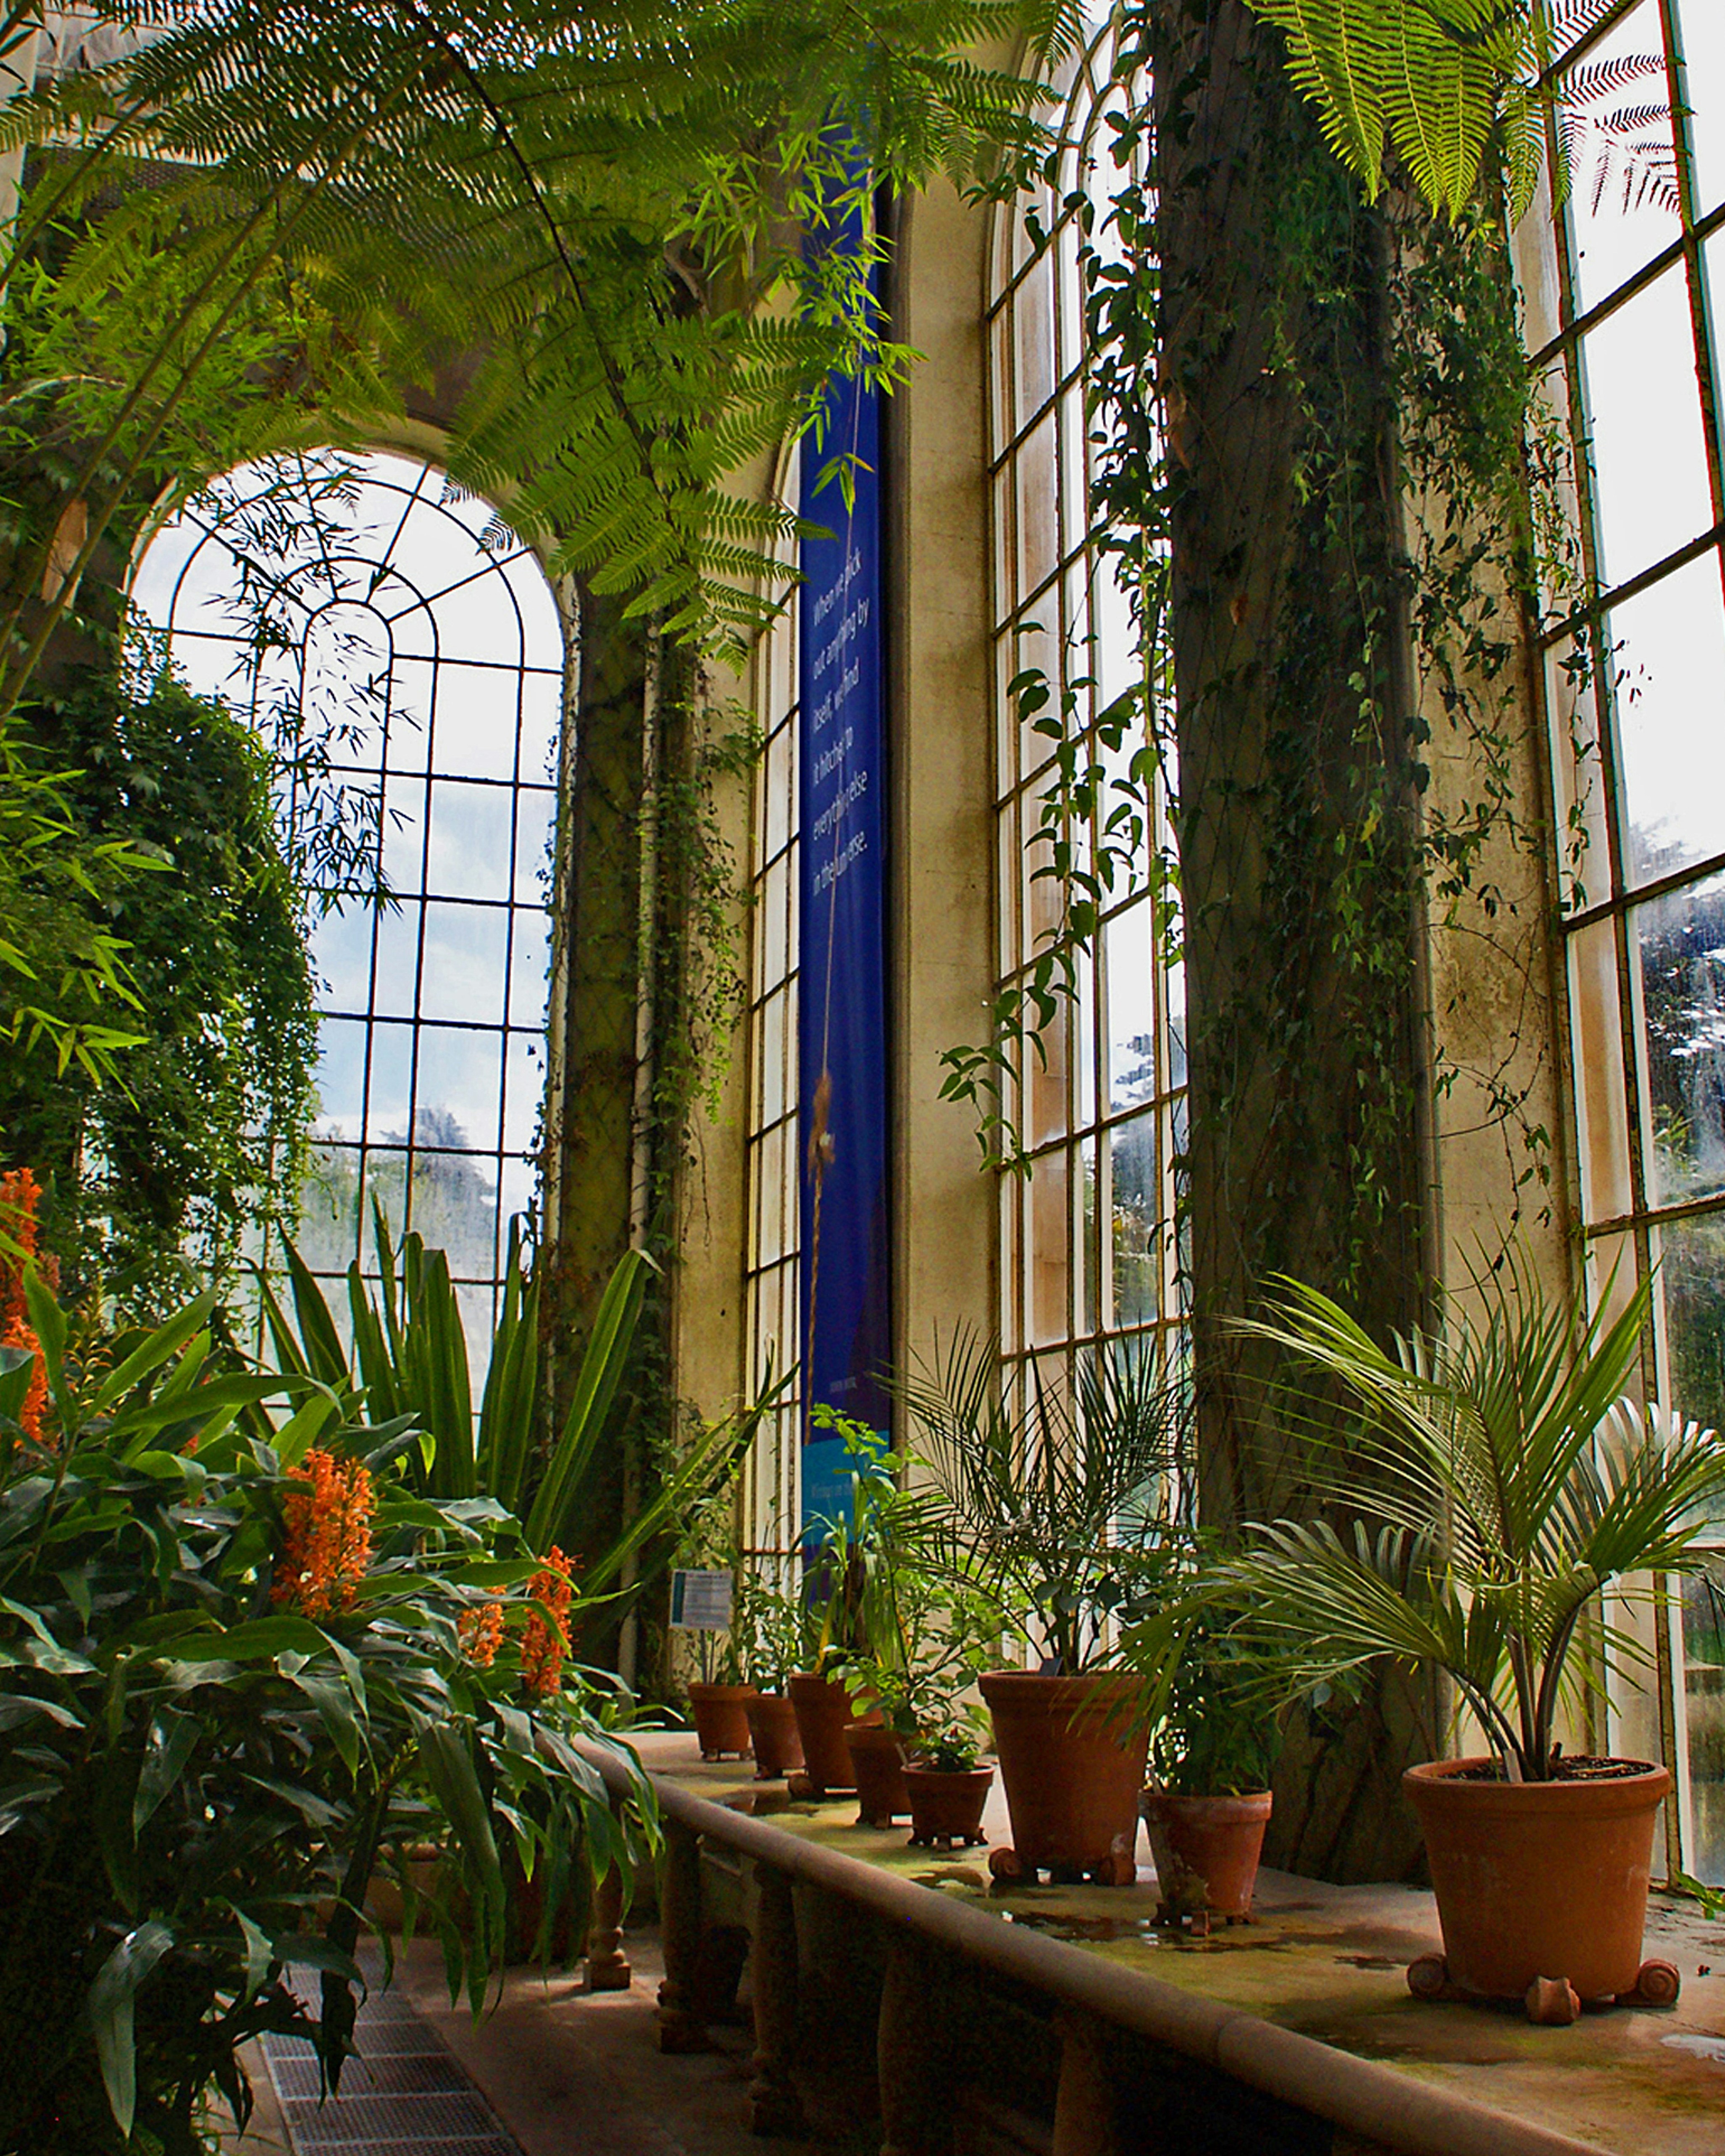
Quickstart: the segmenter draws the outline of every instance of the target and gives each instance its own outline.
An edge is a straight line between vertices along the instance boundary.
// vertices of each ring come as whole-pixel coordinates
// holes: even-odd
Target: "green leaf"
[[[418,1756],[427,1779],[459,1843],[481,1893],[501,1912],[504,1893],[503,1876],[490,1813],[475,1773],[470,1745],[461,1727],[446,1722],[424,1726],[418,1739]]]
[[[314,1656],[327,1651],[331,1643],[317,1627],[302,1617],[282,1614],[248,1620],[226,1630],[193,1631],[162,1645],[157,1650],[160,1658],[190,1664],[223,1661],[239,1663],[269,1659],[287,1650]]]
[[[542,1481],[525,1527],[529,1547],[542,1553],[557,1543],[596,1450],[626,1364],[653,1261],[641,1250],[629,1250],[619,1262],[604,1291],[578,1378],[565,1426]]]
[[[123,1937],[101,1966],[90,1986],[86,2005],[104,2083],[115,2122],[122,2138],[130,2138],[136,2111],[135,1997],[139,1988],[173,1944],[173,1934],[162,1923],[151,1918]]]
[[[202,1732],[202,1724],[197,1716],[163,1707],[152,1716],[132,1806],[131,1825],[135,1842],[183,1772]]]

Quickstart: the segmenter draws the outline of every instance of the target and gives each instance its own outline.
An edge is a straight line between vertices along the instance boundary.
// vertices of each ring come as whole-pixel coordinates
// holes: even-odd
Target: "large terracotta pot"
[[[745,1702],[745,1711],[756,1763],[756,1779],[778,1779],[803,1765],[803,1752],[792,1702],[785,1696],[757,1694]]]
[[[859,1715],[852,1696],[841,1681],[806,1673],[792,1675],[787,1681],[803,1755],[803,1784],[810,1794],[852,1794],[856,1787],[845,1737],[845,1730],[855,1722],[866,1720],[878,1724],[880,1719],[877,1707]]]
[[[740,1758],[750,1755],[751,1738],[746,1709],[747,1701],[756,1695],[752,1686],[693,1682],[687,1688],[702,1758],[716,1759],[728,1753]]]
[[[1582,2002],[1610,1999],[1637,1988],[1656,1815],[1672,1783],[1668,1769],[1655,1765],[1616,1778],[1518,1784],[1457,1779],[1484,1760],[1472,1758],[1427,1763],[1406,1771],[1403,1785],[1420,1820],[1435,1887],[1450,1982],[1464,1991],[1500,1999],[1522,1997],[1536,1979],[1566,1979]]]
[[[1205,1911],[1231,1920],[1248,1918],[1272,1799],[1268,1790],[1226,1797],[1178,1794],[1147,1789],[1142,1793],[1141,1810],[1156,1867],[1163,1916],[1170,1917]]]
[[[906,1782],[904,1751],[896,1733],[884,1727],[868,1722],[855,1722],[845,1728],[843,1738],[851,1763],[860,1804],[860,1824],[887,1829],[896,1819],[910,1816],[911,1801]]]
[[[1131,1724],[1138,1686],[1130,1676],[1111,1672],[1062,1676],[1004,1671],[982,1676],[979,1686],[988,1707],[1013,1831],[1013,1850],[993,1853],[990,1868],[1003,1879],[1028,1870],[1095,1875],[1106,1883],[1131,1884],[1148,1732]]]
[[[942,1770],[911,1764],[904,1769],[911,1821],[911,1845],[918,1846],[944,1847],[978,1845],[986,1841],[981,1823],[994,1771],[986,1765],[970,1770]]]

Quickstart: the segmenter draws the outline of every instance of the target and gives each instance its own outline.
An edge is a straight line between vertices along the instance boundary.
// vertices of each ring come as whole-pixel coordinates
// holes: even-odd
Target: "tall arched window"
[[[557,817],[565,646],[557,603],[536,557],[490,506],[421,461],[382,454],[270,460],[227,475],[172,517],[146,546],[133,581],[133,601],[193,686],[250,711],[283,761],[285,817],[300,839],[320,833],[319,881],[339,899],[316,925],[312,956],[320,980],[320,1118],[297,1240],[316,1272],[336,1280],[357,1253],[370,1266],[372,1202],[381,1202],[396,1235],[413,1228],[449,1254],[475,1360],[484,1367],[511,1218],[532,1202],[536,1130],[544,1091],[551,852]],[[367,903],[380,867],[388,900]]]
[[[1553,75],[1558,113],[1571,151],[1573,178],[1564,202],[1520,238],[1528,334],[1552,411],[1568,422],[1575,445],[1576,527],[1589,590],[1596,595],[1578,611],[1561,592],[1546,642],[1574,1057],[1581,1205],[1589,1273],[1599,1292],[1653,1274],[1656,1282],[1654,1371],[1661,1398],[1686,1414],[1725,1429],[1725,410],[1721,410],[1715,313],[1725,303],[1725,16],[1714,0],[1635,0],[1635,4],[1572,11],[1579,33]],[[1678,1809],[1681,1862],[1701,1877],[1725,1880],[1725,1598],[1709,1581],[1686,1585],[1681,1617],[1659,1645],[1680,1767]],[[1658,1707],[1651,1695],[1618,1703],[1619,1713],[1640,1718],[1643,1744],[1659,1741]],[[1635,1750],[1639,1732],[1632,1722],[1613,1731],[1613,1748]]]
[[[1071,698],[1070,720],[1094,747],[1096,717],[1143,669],[1117,567],[1092,544],[1090,485],[1095,448],[1086,418],[1085,247],[1110,249],[1109,194],[1122,183],[1106,118],[1145,90],[1114,85],[1117,30],[1105,25],[1070,69],[1057,185],[997,212],[988,312],[993,596],[998,765],[999,974],[1003,988],[1021,981],[1060,917],[1058,885],[1035,873],[1049,861],[1043,822],[1055,744],[1024,722],[1010,684],[1032,667],[1046,677],[1052,712]],[[1111,1335],[1165,1348],[1181,1317],[1173,1183],[1184,1126],[1183,1008],[1179,968],[1168,963],[1150,891],[1152,855],[1167,847],[1167,805],[1159,791],[1149,803],[1142,866],[1106,911],[1077,996],[1024,1055],[1017,1092],[1031,1174],[1004,1179],[1002,1337],[1011,1368]],[[1093,206],[1092,236],[1086,239],[1077,198]]]

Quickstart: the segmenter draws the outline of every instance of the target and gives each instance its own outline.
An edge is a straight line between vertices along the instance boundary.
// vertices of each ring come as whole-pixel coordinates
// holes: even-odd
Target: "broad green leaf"
[[[131,2136],[136,2108],[135,1999],[137,1989],[173,1944],[173,1936],[165,1925],[151,1918],[124,1937],[101,1965],[91,1985],[85,2004],[105,2090],[116,2124],[123,2139]]]
[[[152,1716],[132,1806],[131,1827],[135,1840],[182,1774],[202,1732],[202,1723],[197,1716],[164,1707]]]

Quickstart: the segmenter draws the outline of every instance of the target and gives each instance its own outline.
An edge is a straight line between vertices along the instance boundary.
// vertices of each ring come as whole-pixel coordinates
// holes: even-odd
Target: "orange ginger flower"
[[[339,1461],[333,1454],[314,1447],[289,1474],[309,1486],[288,1492],[283,1503],[287,1538],[270,1595],[275,1604],[294,1604],[307,1617],[319,1620],[333,1609],[351,1609],[372,1551],[368,1522],[376,1505],[370,1471],[362,1461]]]
[[[41,1192],[32,1169],[25,1167],[0,1173],[0,1233],[10,1246],[0,1250],[0,1343],[30,1353],[36,1358],[28,1389],[18,1417],[20,1427],[39,1445],[42,1441],[42,1414],[47,1396],[45,1368],[38,1338],[28,1322],[23,1283],[27,1267],[38,1251],[39,1226],[36,1211]],[[50,1286],[58,1289],[58,1261],[44,1256],[40,1267]]]
[[[569,1611],[572,1599],[572,1561],[555,1545],[545,1553],[543,1567],[535,1573],[530,1585],[530,1595],[550,1611],[552,1621],[549,1624],[537,1609],[529,1614],[522,1636],[521,1655],[522,1676],[528,1690],[542,1697],[557,1691],[569,1643]]]
[[[491,1666],[504,1635],[504,1613],[501,1601],[493,1600],[459,1615],[457,1628],[459,1642],[465,1656],[475,1666],[485,1668]]]

